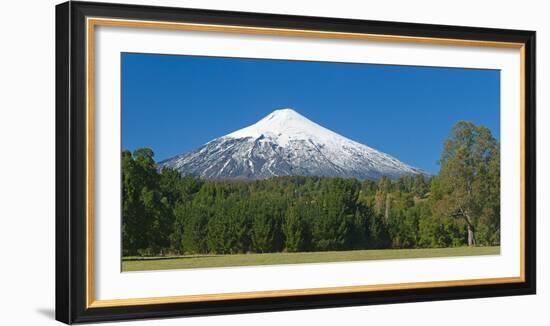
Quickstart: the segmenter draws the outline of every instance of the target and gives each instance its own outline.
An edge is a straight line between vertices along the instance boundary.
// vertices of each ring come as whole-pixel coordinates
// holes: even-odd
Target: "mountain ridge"
[[[312,121],[290,108],[276,110],[251,125],[215,139],[190,152],[181,154],[158,163],[159,169],[166,168],[174,169],[183,174],[191,173],[207,179],[263,179],[275,176],[292,175],[353,177],[359,179],[377,179],[384,176],[394,179],[401,176],[418,174],[430,175],[425,171],[408,165],[387,154],[338,134]]]

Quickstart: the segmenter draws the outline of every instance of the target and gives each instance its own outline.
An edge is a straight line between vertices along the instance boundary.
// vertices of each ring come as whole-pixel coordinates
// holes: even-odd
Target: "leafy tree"
[[[291,252],[303,251],[305,248],[307,234],[306,236],[307,229],[306,231],[307,226],[304,219],[298,212],[296,206],[290,206],[286,212],[284,228],[285,242],[285,247],[286,251]]]
[[[210,231],[208,215],[205,208],[197,208],[190,212],[184,231],[184,235],[182,243],[185,252],[190,253],[198,253],[202,254],[208,252],[210,248],[210,244],[208,235]]]
[[[412,186],[411,192],[418,198],[423,198],[427,193],[429,189],[428,190],[428,185],[425,179],[425,177],[419,174],[414,177],[414,180]]]
[[[453,128],[450,135],[445,144],[440,162],[441,168],[440,173],[437,177],[437,187],[432,189],[439,193],[435,194],[439,199],[435,204],[434,208],[438,215],[449,216],[462,220],[466,224],[467,234],[467,242],[469,246],[476,245],[476,228],[485,218],[494,221],[495,212],[497,213],[494,202],[498,196],[500,186],[496,171],[500,169],[499,162],[498,144],[488,128],[481,126],[476,126],[470,122],[460,121]]]
[[[312,221],[313,224],[312,231],[313,244],[316,250],[340,250],[350,247],[353,231],[353,224],[355,217],[357,200],[359,192],[359,183],[353,179],[329,178],[324,186],[326,187],[320,197],[320,211],[319,216]]]
[[[129,151],[122,152],[122,195],[123,199],[122,204],[122,231],[123,255],[137,255],[138,249],[146,247],[147,243],[146,235],[141,231],[147,228],[143,205],[140,200],[141,190],[143,186],[138,174],[138,167],[134,161],[132,155]]]
[[[153,157],[154,153],[149,149],[138,149],[131,154],[127,151],[122,153],[122,190],[123,202],[122,209],[123,247],[126,254],[136,254],[140,253],[157,254],[170,246],[170,236],[172,229],[173,217],[170,210],[170,204],[160,190],[159,177]]]
[[[369,227],[369,231],[367,241],[367,248],[372,249],[376,249],[391,248],[391,240],[390,235],[388,229],[388,225],[385,221],[383,216],[379,214],[370,215],[368,223]]]
[[[278,206],[277,200],[274,196],[255,196],[250,198],[252,220],[251,225],[251,249],[255,252],[272,252],[281,250],[282,235],[281,224],[282,219],[281,216],[283,215]]]

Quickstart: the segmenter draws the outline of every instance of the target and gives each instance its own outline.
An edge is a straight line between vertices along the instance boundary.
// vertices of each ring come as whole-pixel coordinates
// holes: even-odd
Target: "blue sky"
[[[189,151],[213,139],[254,123],[277,108],[291,107],[311,120],[342,135],[394,156],[404,162],[436,174],[439,170],[438,161],[446,138],[453,125],[461,119],[488,127],[496,138],[500,140],[500,71],[493,70],[467,69],[277,60],[249,59],[122,53],[122,148],[132,150],[141,147],[151,147],[158,161]]]

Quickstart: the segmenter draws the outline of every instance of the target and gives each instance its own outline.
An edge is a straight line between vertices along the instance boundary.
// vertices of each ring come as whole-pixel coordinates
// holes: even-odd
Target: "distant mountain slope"
[[[426,172],[403,163],[391,156],[342,136],[315,123],[291,109],[282,109],[275,111],[252,125],[211,141],[191,152],[179,155],[159,163],[159,168],[172,168],[184,174],[190,173],[209,179],[262,179],[274,176],[286,176],[293,175],[354,177],[360,179],[377,179],[385,175],[391,178],[396,178],[404,175],[427,174]]]

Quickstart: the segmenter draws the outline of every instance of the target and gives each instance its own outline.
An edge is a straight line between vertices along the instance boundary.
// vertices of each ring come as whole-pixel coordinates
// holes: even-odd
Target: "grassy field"
[[[367,250],[320,252],[280,253],[250,254],[220,255],[200,255],[169,257],[123,257],[122,270],[127,271],[161,270],[218,267],[264,265],[294,264],[303,263],[317,263],[351,261],[422,258],[485,255],[498,255],[501,247],[467,247],[424,249],[401,249]]]

